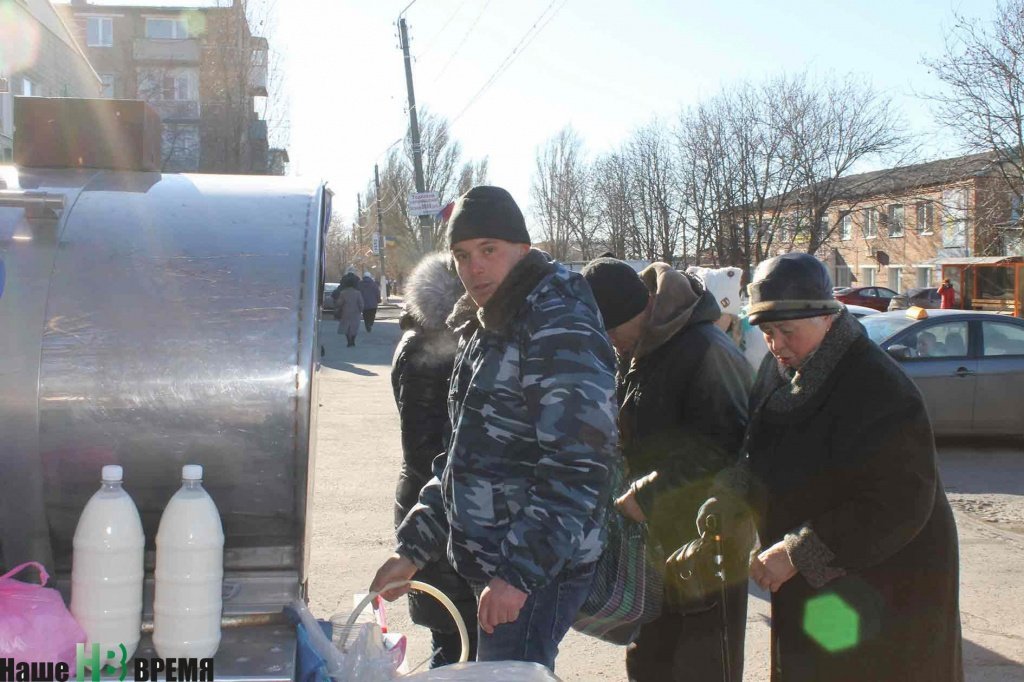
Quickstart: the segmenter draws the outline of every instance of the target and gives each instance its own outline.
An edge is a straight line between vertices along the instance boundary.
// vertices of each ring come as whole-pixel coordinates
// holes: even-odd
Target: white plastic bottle
[[[202,465],[185,465],[182,470],[182,486],[172,497],[162,515],[156,539],[156,554],[153,643],[159,656],[166,658],[199,658],[212,657],[219,647],[222,603],[223,555],[224,537],[220,517],[215,504],[202,485]]]
[[[140,518],[133,500],[122,488],[123,472],[121,465],[107,465],[102,468],[102,486],[87,503],[80,517],[73,540],[71,612],[88,636],[88,645],[99,643],[102,656],[108,651],[115,651],[120,660],[120,644],[126,648],[126,657],[132,656],[140,640],[144,570],[143,561],[145,540]]]

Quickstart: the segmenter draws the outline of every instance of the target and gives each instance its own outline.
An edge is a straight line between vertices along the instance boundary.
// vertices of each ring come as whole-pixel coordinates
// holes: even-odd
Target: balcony
[[[138,38],[133,41],[133,57],[135,61],[140,62],[175,64],[199,64],[201,57],[201,48],[198,40],[192,39],[181,39],[175,40]]]
[[[252,59],[252,66],[249,72],[249,95],[267,97],[268,95],[267,87],[268,83],[268,41],[262,37],[253,37],[251,41]]]
[[[157,112],[163,121],[194,121],[199,120],[201,111],[199,101],[195,100],[151,100],[148,102]]]

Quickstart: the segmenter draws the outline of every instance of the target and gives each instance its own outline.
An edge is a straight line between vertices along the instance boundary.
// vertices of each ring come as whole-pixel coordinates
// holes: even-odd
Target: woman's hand
[[[750,575],[761,588],[774,593],[787,581],[797,574],[797,570],[790,559],[783,543],[779,542],[751,559],[750,568]]]
[[[636,500],[635,490],[631,487],[627,492],[615,500],[615,506],[622,515],[635,522],[641,523],[646,521],[646,517],[642,509]]]

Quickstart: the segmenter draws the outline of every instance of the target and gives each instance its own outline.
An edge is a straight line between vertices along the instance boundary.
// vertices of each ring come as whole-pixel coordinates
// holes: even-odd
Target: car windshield
[[[869,337],[876,343],[880,344],[902,330],[914,324],[915,320],[902,315],[871,315],[863,317],[859,320],[866,330]]]

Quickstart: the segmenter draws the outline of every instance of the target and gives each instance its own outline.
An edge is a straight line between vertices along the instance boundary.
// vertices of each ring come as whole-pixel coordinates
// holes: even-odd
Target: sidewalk
[[[390,364],[399,336],[395,308],[382,308],[372,333],[360,331],[355,348],[346,348],[333,320],[323,322],[320,341],[325,350],[319,382],[319,418],[312,515],[313,530],[310,564],[310,608],[319,617],[352,610],[352,593],[365,591],[377,567],[393,551],[393,500],[401,459],[400,435],[390,382]],[[961,445],[942,447],[943,480],[955,499],[961,551],[961,601],[966,679],[972,682],[1024,682],[1024,587],[1020,567],[1024,562],[1024,534],[1003,530],[962,512],[972,503],[989,506],[992,493],[1005,492],[1015,505],[1024,491],[1024,453],[1012,448],[965,447]],[[624,649],[571,632],[562,643],[556,673],[565,681],[624,680]],[[749,602],[744,682],[769,681],[768,595],[754,587]],[[404,599],[388,605],[390,630],[408,635],[411,666],[429,657],[429,630],[410,624]]]

